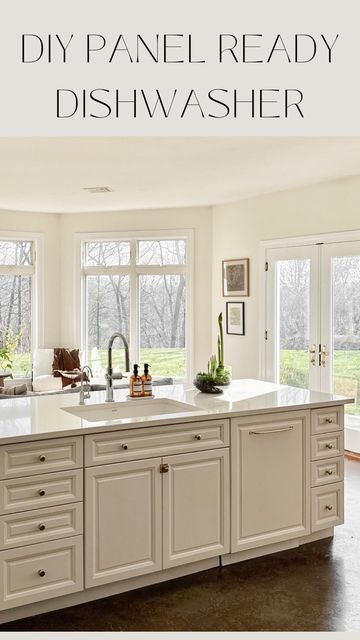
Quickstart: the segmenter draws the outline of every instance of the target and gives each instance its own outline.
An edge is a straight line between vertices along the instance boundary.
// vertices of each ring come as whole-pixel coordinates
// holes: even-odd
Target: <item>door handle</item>
[[[288,427],[276,429],[271,429],[260,431],[249,431],[249,435],[265,435],[270,434],[284,432],[291,431],[295,428],[292,426],[290,426]]]
[[[326,358],[329,354],[326,349],[326,345],[319,345],[319,366],[326,367]]]
[[[316,345],[314,344],[313,343],[312,347],[309,347],[310,361],[310,363],[314,366],[316,366]]]

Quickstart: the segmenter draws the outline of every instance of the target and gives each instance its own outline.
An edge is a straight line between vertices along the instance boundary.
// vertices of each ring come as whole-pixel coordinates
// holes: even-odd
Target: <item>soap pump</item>
[[[142,395],[142,382],[141,378],[138,373],[139,367],[137,364],[134,364],[133,370],[133,374],[131,375],[130,382],[130,397],[134,398],[143,396]]]

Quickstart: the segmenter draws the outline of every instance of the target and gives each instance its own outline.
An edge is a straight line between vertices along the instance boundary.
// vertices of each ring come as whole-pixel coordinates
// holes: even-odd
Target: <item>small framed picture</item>
[[[224,260],[222,264],[223,268],[223,297],[232,297],[249,296],[249,258],[244,259]]]
[[[236,335],[245,335],[245,302],[226,302],[226,330],[227,334]]]

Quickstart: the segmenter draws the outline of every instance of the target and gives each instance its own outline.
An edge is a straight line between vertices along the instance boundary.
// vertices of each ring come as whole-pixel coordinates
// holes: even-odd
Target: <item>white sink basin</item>
[[[143,399],[88,405],[80,405],[68,407],[64,407],[61,409],[87,421],[94,422],[104,422],[122,419],[138,417],[155,416],[166,414],[170,414],[197,411],[200,409],[193,405],[165,398],[154,399],[150,398],[148,399]]]

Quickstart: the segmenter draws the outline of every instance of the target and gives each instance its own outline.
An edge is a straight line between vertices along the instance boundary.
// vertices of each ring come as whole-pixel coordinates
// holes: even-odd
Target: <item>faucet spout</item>
[[[106,375],[106,402],[113,402],[113,377],[112,354],[113,344],[116,338],[119,338],[123,343],[125,351],[125,367],[126,371],[130,371],[129,347],[126,339],[123,334],[117,332],[112,335],[109,340],[108,345],[108,363]]]
[[[87,365],[84,365],[81,370],[80,377],[81,375],[79,402],[80,406],[85,404],[84,400],[90,398],[90,397],[89,386],[85,391],[84,387],[84,373],[88,373],[91,378],[93,375],[91,368]]]

